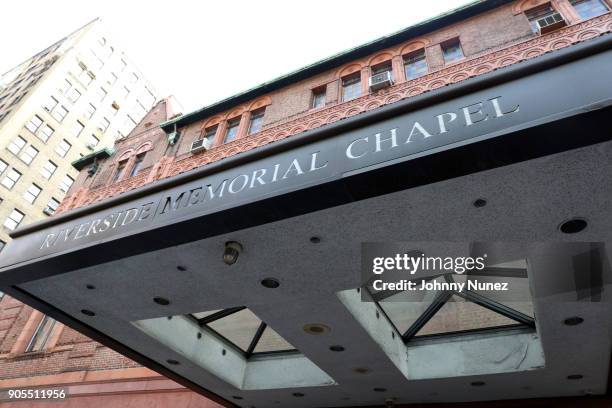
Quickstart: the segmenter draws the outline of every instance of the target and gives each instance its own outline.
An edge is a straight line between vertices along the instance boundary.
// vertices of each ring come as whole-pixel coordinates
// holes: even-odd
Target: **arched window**
[[[141,145],[136,151],[131,168],[129,177],[136,176],[141,169],[142,168],[142,164],[147,153],[152,147],[152,143],[148,141]]]
[[[422,48],[411,52],[403,56],[404,69],[406,80],[411,80],[416,79],[427,74],[428,72],[428,66],[426,58],[425,50],[426,49]]]

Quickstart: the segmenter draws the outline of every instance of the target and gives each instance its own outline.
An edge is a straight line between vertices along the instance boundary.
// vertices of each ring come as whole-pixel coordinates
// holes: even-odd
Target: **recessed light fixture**
[[[237,260],[239,256],[243,249],[241,244],[237,242],[233,241],[229,241],[225,243],[225,247],[223,255],[223,262],[228,265],[233,265]]]
[[[571,326],[575,326],[580,324],[583,323],[584,319],[580,317],[576,316],[572,317],[570,317],[565,319],[563,322],[566,325]]]
[[[96,315],[95,314],[93,311],[85,309],[82,309],[81,312],[82,313],[85,315],[92,317]]]
[[[186,271],[187,269],[188,268],[182,265],[179,265],[175,268],[179,271]]]
[[[583,378],[583,375],[579,374],[572,374],[567,376],[567,379],[572,380],[578,380]]]
[[[358,367],[353,369],[353,372],[360,374],[366,374],[370,372],[371,371],[367,368],[363,367]]]
[[[317,236],[314,236],[310,237],[310,242],[314,244],[317,244],[321,242],[321,238]]]
[[[481,381],[473,381],[475,382],[471,382],[471,386],[479,387],[480,386],[484,386],[485,384],[485,382]]]
[[[89,290],[94,290],[95,288],[95,286],[91,284],[87,284],[86,287]]]
[[[303,330],[307,333],[313,335],[320,335],[329,332],[331,329],[327,326],[323,324],[315,323],[311,323],[313,324],[307,324],[303,326]]]
[[[481,208],[487,205],[487,200],[482,198],[478,198],[473,202],[473,206],[477,208]]]
[[[180,364],[179,361],[172,359],[168,359],[165,361],[169,364],[174,365],[178,365]]]
[[[573,218],[563,222],[559,227],[559,230],[563,233],[568,234],[572,234],[580,232],[584,230],[588,225],[587,221],[581,218]]]
[[[329,347],[330,350],[336,352],[341,352],[345,350],[345,348],[343,346],[339,345],[334,345]]]
[[[277,288],[280,286],[280,282],[277,279],[273,278],[265,278],[260,282],[262,286],[266,287],[267,288]]]
[[[385,392],[388,390],[385,388],[381,387],[377,387],[373,389],[373,391],[378,392]]]
[[[170,304],[170,302],[168,299],[161,297],[154,297],[153,300],[157,304],[165,306]]]
[[[240,396],[232,396],[233,399],[237,400],[241,400],[244,398]]]
[[[305,394],[298,392],[296,392],[291,394],[295,397],[304,397],[305,395]]]

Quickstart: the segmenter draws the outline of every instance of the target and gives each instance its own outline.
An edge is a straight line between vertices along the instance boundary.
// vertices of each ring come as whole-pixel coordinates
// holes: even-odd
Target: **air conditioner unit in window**
[[[47,215],[52,216],[54,214],[54,210],[50,207],[47,207],[43,209],[43,213],[45,213]]]
[[[211,146],[211,143],[209,139],[198,139],[200,140],[195,140],[192,144],[191,148],[191,152],[194,153],[201,151],[209,150]]]
[[[541,34],[549,32],[562,27],[566,25],[566,23],[560,13],[553,13],[539,19],[536,22],[539,28]]]
[[[385,71],[372,75],[369,79],[369,86],[372,91],[376,91],[383,88],[390,86],[393,84],[392,76],[390,71]]]

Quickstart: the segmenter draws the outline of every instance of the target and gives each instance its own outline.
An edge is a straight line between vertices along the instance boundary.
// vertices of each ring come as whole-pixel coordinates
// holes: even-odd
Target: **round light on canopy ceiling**
[[[237,261],[239,256],[243,249],[241,244],[237,242],[233,241],[228,241],[230,242],[226,242],[224,251],[223,256],[223,262],[228,265],[233,265]]]
[[[307,333],[313,335],[320,335],[329,332],[331,329],[327,326],[323,324],[315,323],[310,323],[312,324],[307,324],[303,326],[303,330]]]

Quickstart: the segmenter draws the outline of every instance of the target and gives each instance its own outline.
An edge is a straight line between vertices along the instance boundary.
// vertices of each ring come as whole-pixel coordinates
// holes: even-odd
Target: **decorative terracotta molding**
[[[272,100],[270,96],[265,96],[258,99],[257,99],[248,106],[247,110],[249,111],[253,111],[272,104]]]
[[[388,51],[384,51],[377,54],[368,60],[368,61],[367,65],[371,67],[384,62],[391,61],[393,57],[392,53]]]
[[[534,8],[547,3],[551,3],[551,0],[524,0],[516,3],[514,5],[512,9],[514,15],[517,15],[526,11],[527,10]]]
[[[344,77],[361,71],[361,69],[366,65],[361,62],[351,62],[342,68],[337,71],[334,77],[337,79],[343,78]]]
[[[428,40],[422,39],[424,40],[419,40],[411,42],[408,44],[403,46],[400,51],[397,55],[402,56],[418,50],[423,49],[430,45],[430,41]]]
[[[612,32],[612,12],[565,27],[545,35],[534,37],[478,55],[467,58],[456,64],[433,71],[417,79],[399,83],[375,93],[365,95],[350,101],[315,110],[311,110],[279,122],[251,137],[241,138],[225,144],[219,145],[205,152],[195,155],[190,155],[176,161],[168,160],[158,167],[155,180],[176,175],[273,142],[373,109],[421,94],[524,61]],[[88,197],[81,205],[89,204],[139,187],[151,181],[147,171],[136,176],[102,188],[89,192]],[[360,71],[363,64],[351,63],[337,71],[337,76]],[[239,107],[235,110],[240,111],[244,107]],[[68,205],[61,210],[70,209]]]

